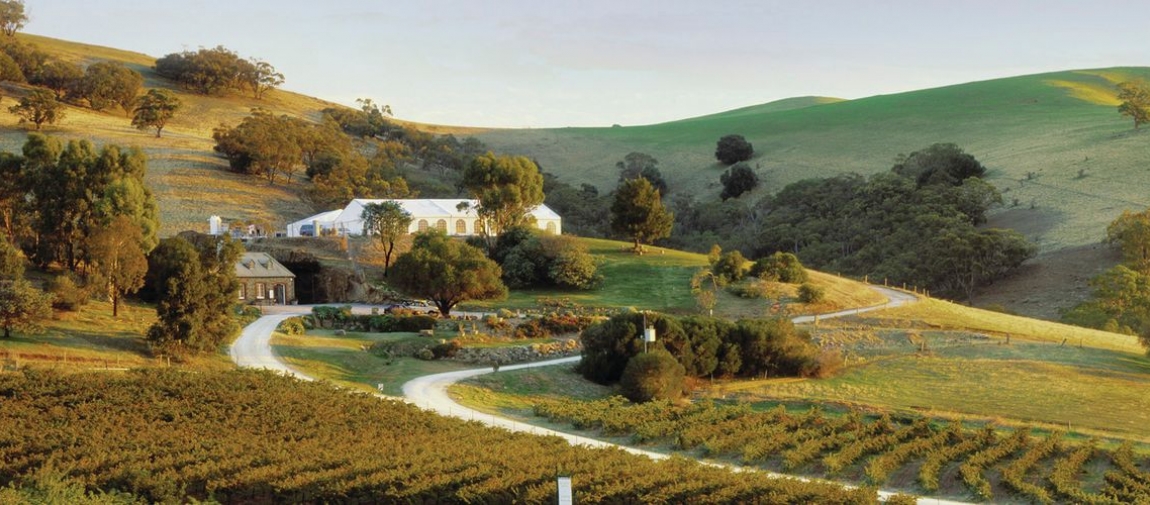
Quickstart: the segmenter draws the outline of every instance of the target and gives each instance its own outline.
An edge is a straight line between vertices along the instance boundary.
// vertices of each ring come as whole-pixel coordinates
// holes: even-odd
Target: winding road
[[[420,377],[409,381],[402,386],[405,400],[415,405],[448,416],[481,422],[490,426],[521,432],[561,437],[572,444],[593,447],[613,447],[657,460],[669,458],[668,454],[644,450],[535,426],[500,416],[482,412],[464,406],[452,400],[447,390],[452,384],[468,378],[494,372],[490,367],[449,372]],[[271,347],[271,335],[280,322],[294,316],[310,313],[311,306],[274,307],[275,314],[265,315],[245,328],[230,350],[231,359],[240,367],[268,369],[306,380],[314,379],[293,369],[277,357]],[[879,286],[870,286],[888,299],[887,303],[814,316],[801,316],[791,319],[797,324],[857,314],[904,305],[918,300],[915,295]],[[574,357],[499,367],[503,371],[577,363],[582,357]],[[924,504],[957,505],[964,503],[922,497],[918,502]],[[752,468],[702,461],[705,464],[727,468],[736,471],[756,471]],[[885,499],[896,493],[879,490],[880,497]],[[778,478],[797,478],[789,475],[764,472]]]

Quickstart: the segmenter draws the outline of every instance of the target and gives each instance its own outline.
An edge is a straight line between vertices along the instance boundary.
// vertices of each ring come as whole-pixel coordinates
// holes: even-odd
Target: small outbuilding
[[[245,252],[236,265],[236,275],[240,285],[238,293],[238,299],[241,304],[268,305],[277,305],[294,304],[297,300],[295,292],[295,274],[268,254],[261,252]]]

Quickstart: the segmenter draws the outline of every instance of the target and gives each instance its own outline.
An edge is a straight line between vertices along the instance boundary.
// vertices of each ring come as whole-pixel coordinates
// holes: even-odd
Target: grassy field
[[[721,169],[713,157],[716,139],[731,132],[743,135],[756,147],[757,157],[752,160],[765,184],[754,197],[775,191],[796,180],[853,172],[868,174],[888,170],[896,156],[939,142],[956,142],[990,168],[989,180],[1005,192],[1008,205],[1017,197],[1020,206],[999,211],[993,224],[1019,229],[1047,251],[1099,241],[1106,224],[1126,208],[1145,208],[1150,201],[1140,189],[1150,182],[1150,173],[1143,169],[1143,136],[1116,112],[1115,83],[1150,74],[1148,68],[1119,68],[1048,73],[987,81],[847,101],[796,99],[662,124],[629,127],[492,130],[476,135],[499,151],[528,154],[571,184],[590,183],[609,191],[616,178],[615,162],[634,150],[656,157],[672,191],[707,197],[718,195]]]
[[[130,302],[121,303],[119,318],[112,318],[112,307],[109,302],[94,300],[77,312],[55,311],[52,319],[42,322],[43,333],[13,333],[11,339],[0,338],[0,363],[7,367],[47,367],[75,371],[121,369],[141,367],[166,366],[167,361],[153,356],[142,337],[155,319],[155,308]],[[198,357],[178,366],[199,369],[226,369],[232,366],[225,353]]]
[[[365,350],[377,342],[409,342],[414,340],[432,342],[413,333],[349,333],[339,337],[329,330],[314,330],[305,335],[291,336],[276,332],[272,339],[273,350],[295,369],[312,377],[350,388],[402,397],[402,385],[409,380],[419,376],[467,368],[469,366],[449,361],[425,361],[413,358],[395,358],[389,361]]]
[[[1026,315],[1057,319],[1059,310],[1082,301],[1089,277],[1079,269],[1060,267],[1061,252],[1098,244],[1104,237],[1106,226],[1125,209],[1140,210],[1150,206],[1150,197],[1141,189],[1150,185],[1150,171],[1145,170],[1146,131],[1135,131],[1130,120],[1118,114],[1115,83],[1150,75],[1150,68],[1136,67],[1057,72],[1000,79],[846,101],[821,98],[791,99],[695,118],[653,125],[593,128],[494,129],[475,135],[497,151],[527,154],[569,184],[593,183],[602,191],[612,190],[618,175],[614,164],[632,151],[646,152],[661,161],[659,166],[673,193],[688,194],[699,200],[718,198],[722,168],[713,157],[716,141],[725,134],[741,134],[754,145],[757,155],[751,161],[763,184],[744,198],[754,201],[799,180],[851,172],[871,174],[889,170],[895,158],[938,142],[954,142],[988,166],[988,181],[1002,191],[1005,205],[992,211],[989,226],[1016,229],[1039,247],[1040,255],[1030,263],[1035,266],[1014,278],[987,288],[976,304],[1001,304]]]
[[[600,261],[599,271],[606,280],[599,289],[584,291],[546,289],[514,290],[506,300],[466,304],[465,308],[484,309],[500,308],[517,309],[537,309],[546,299],[589,308],[632,308],[680,314],[701,313],[689,288],[691,279],[698,270],[709,267],[706,255],[653,247],[644,255],[632,254],[629,243],[602,239],[578,238]],[[885,302],[885,298],[859,282],[809,270],[812,284],[823,288],[827,294],[825,302],[813,305],[797,304],[797,286],[779,285],[789,310],[795,314],[823,313],[849,307],[869,306]],[[770,303],[763,299],[745,299],[721,289],[715,308],[715,315],[732,318],[767,316]]]
[[[1077,435],[1127,438],[1150,443],[1145,427],[1150,420],[1150,360],[1131,337],[1022,318],[925,299],[919,303],[821,323],[811,330],[822,345],[842,350],[846,363],[842,373],[830,379],[782,379],[735,381],[696,381],[695,396],[734,399],[770,406],[781,402],[913,413],[1010,425],[1031,425],[1065,430]],[[593,400],[610,394],[610,389],[587,382],[563,366],[483,376],[465,381],[451,390],[464,403],[520,417],[530,416],[530,406],[541,400],[568,395]]]

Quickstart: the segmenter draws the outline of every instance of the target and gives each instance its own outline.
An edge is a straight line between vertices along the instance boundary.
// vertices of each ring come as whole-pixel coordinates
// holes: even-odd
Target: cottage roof
[[[240,278],[271,278],[296,277],[293,273],[267,253],[259,252],[245,252],[236,265],[236,275]]]

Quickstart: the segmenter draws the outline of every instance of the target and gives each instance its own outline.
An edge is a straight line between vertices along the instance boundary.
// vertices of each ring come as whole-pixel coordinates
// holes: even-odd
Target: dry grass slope
[[[123,110],[100,112],[69,106],[65,118],[58,125],[45,127],[46,133],[68,140],[88,140],[98,145],[111,143],[141,147],[150,158],[147,182],[156,194],[161,210],[162,234],[167,235],[188,229],[206,231],[208,216],[218,215],[232,221],[253,221],[279,226],[311,214],[313,209],[302,197],[303,184],[298,180],[273,186],[262,180],[230,173],[224,159],[213,152],[212,130],[221,125],[234,125],[246,117],[252,108],[263,108],[279,113],[318,121],[322,109],[339,105],[310,97],[280,90],[271,92],[261,102],[246,96],[206,97],[183,92],[155,74],[151,67],[156,59],[148,55],[31,35],[21,34],[21,40],[34,44],[55,58],[75,63],[118,61],[142,73],[147,87],[166,87],[175,90],[183,103],[183,108],[165,129],[162,138],[155,138],[153,134],[133,128]],[[0,107],[0,149],[19,152],[29,130],[7,111],[7,107]],[[22,97],[26,89],[5,84],[4,95]]]

